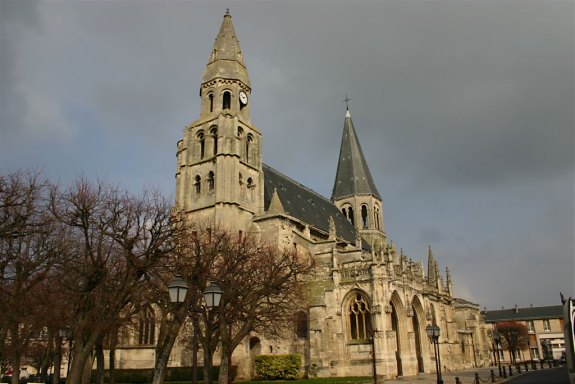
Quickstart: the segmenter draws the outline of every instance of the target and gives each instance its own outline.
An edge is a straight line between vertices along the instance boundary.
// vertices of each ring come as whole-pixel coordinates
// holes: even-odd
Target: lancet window
[[[369,338],[369,332],[371,329],[371,313],[369,303],[367,297],[358,291],[350,299],[347,307],[348,317],[348,326],[349,338],[353,341],[367,341]]]

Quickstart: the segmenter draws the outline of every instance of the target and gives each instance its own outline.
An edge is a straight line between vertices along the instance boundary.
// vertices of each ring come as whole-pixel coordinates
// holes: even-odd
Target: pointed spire
[[[430,286],[436,286],[437,282],[437,264],[433,255],[430,244],[428,247],[428,282]]]
[[[332,200],[339,199],[348,196],[359,194],[371,194],[381,199],[371,175],[354,128],[349,109],[347,109],[345,119],[339,159],[335,181],[332,194]]]
[[[202,84],[211,81],[217,78],[232,79],[236,79],[241,81],[247,86],[251,88],[249,79],[242,52],[240,48],[239,41],[236,36],[231,16],[228,9],[225,14],[218,34],[215,40],[213,48],[204,73],[202,79]]]

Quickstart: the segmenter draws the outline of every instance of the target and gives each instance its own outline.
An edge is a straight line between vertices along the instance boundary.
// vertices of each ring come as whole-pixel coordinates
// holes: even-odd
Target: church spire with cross
[[[377,251],[382,250],[385,244],[385,235],[383,229],[383,202],[372,177],[356,133],[349,109],[350,98],[346,95],[344,102],[346,103],[346,112],[337,170],[331,199],[345,216],[354,226],[359,233],[370,242],[371,246]]]

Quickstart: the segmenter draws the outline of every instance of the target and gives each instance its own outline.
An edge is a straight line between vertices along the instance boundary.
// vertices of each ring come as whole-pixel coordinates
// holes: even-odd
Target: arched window
[[[138,345],[149,345],[155,343],[155,317],[152,309],[148,307],[140,315],[139,320]]]
[[[251,177],[247,179],[247,188],[250,189],[254,187],[253,180]]]
[[[224,110],[229,109],[230,109],[231,105],[231,94],[229,91],[225,91],[223,94],[223,100],[222,107]]]
[[[379,230],[381,229],[380,218],[380,211],[378,206],[377,205],[374,209],[374,216],[375,228]]]
[[[250,151],[252,146],[253,140],[253,136],[250,134],[248,134],[246,140],[246,147],[245,152],[246,160],[249,164],[250,160],[251,153]]]
[[[214,172],[212,171],[210,171],[208,175],[208,188],[209,190],[213,190],[215,185],[215,181]]]
[[[365,341],[369,340],[369,332],[371,329],[371,314],[369,304],[367,298],[361,293],[357,292],[352,297],[349,302],[347,309],[348,315],[348,327],[350,339],[356,341]]]
[[[211,93],[208,95],[209,103],[209,111],[212,112],[213,112],[214,102],[214,95],[215,94]]]
[[[309,328],[308,323],[308,318],[307,313],[303,311],[299,311],[296,315],[295,320],[295,332],[297,337],[300,338],[307,338],[308,336],[308,332]]]
[[[203,159],[205,155],[205,136],[203,132],[201,131],[200,131],[197,136],[197,139],[199,143],[199,151],[200,159]]]
[[[210,135],[213,141],[213,155],[216,155],[218,152],[218,130],[216,126],[213,126],[210,130]]]
[[[349,207],[348,212],[348,219],[351,224],[354,225],[354,212],[352,207]]]
[[[342,208],[342,212],[344,217],[347,219],[347,213],[346,208]]]
[[[195,178],[195,182],[194,184],[196,193],[199,194],[201,191],[201,177],[198,175],[197,174]]]
[[[363,227],[364,229],[368,228],[368,214],[367,207],[366,205],[362,205],[361,210],[362,221]]]

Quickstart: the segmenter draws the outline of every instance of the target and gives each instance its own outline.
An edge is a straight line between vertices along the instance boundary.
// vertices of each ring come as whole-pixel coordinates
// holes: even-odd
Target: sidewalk
[[[465,370],[449,372],[443,373],[442,377],[445,384],[455,384],[455,378],[458,376],[462,384],[473,384],[475,379],[475,373],[478,373],[482,383],[491,383],[491,367],[484,368],[476,368]],[[381,384],[386,384],[390,383],[399,384],[437,384],[437,377],[435,373],[431,374],[422,374],[415,376],[411,376],[390,380],[383,380]],[[502,383],[502,379],[497,379],[496,383]],[[497,371],[494,372],[497,376]]]

